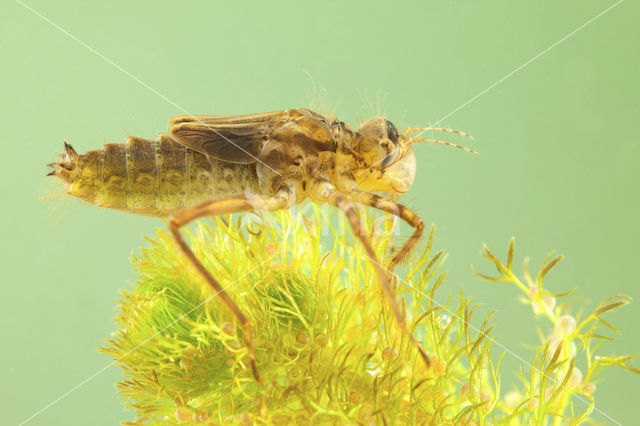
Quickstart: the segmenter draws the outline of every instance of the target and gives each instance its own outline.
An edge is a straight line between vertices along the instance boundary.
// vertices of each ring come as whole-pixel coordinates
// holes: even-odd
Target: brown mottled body
[[[179,210],[219,197],[260,192],[255,164],[240,164],[221,161],[182,145],[166,135],[160,135],[155,141],[131,137],[125,144],[106,144],[102,150],[93,150],[79,156],[69,145],[67,156],[75,161],[67,162],[67,167],[60,166],[54,171],[67,185],[67,193],[96,205],[143,215],[167,217]]]
[[[257,210],[275,210],[287,208],[308,198],[313,202],[333,205],[345,214],[355,234],[363,244],[399,326],[419,352],[426,364],[430,363],[428,357],[406,325],[406,319],[398,304],[388,275],[418,241],[425,227],[422,219],[412,211],[390,199],[375,195],[371,191],[401,194],[409,189],[415,177],[416,161],[410,144],[422,141],[434,142],[463,148],[448,142],[408,136],[410,132],[432,130],[465,134],[454,130],[438,128],[409,128],[400,134],[390,121],[381,117],[368,120],[355,131],[341,121],[304,109],[238,116],[185,116],[170,120],[170,136],[161,135],[154,141],[132,138],[125,144],[106,144],[103,149],[80,155],[67,143],[59,162],[50,164],[53,170],[50,174],[61,178],[67,185],[68,193],[94,204],[144,215],[170,217],[169,228],[180,248],[239,322],[244,331],[243,336],[254,376],[260,381],[250,335],[250,324],[236,303],[196,257],[180,233],[180,228],[201,217]],[[397,252],[386,270],[378,261],[355,208],[355,203],[379,209],[399,217],[415,229],[413,234]]]

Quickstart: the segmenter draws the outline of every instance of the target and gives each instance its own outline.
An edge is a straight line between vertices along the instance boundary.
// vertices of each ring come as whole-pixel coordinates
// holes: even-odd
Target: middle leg
[[[397,302],[395,294],[387,275],[387,271],[381,264],[367,237],[367,233],[362,224],[358,213],[349,199],[344,195],[336,190],[331,183],[323,179],[317,179],[314,183],[313,192],[316,198],[333,205],[343,212],[347,218],[352,228],[355,235],[361,242],[366,252],[366,254],[373,266],[380,284],[401,330],[409,339],[412,345],[418,350],[420,355],[427,366],[431,365],[429,358],[418,342],[413,334],[407,329],[406,320]]]

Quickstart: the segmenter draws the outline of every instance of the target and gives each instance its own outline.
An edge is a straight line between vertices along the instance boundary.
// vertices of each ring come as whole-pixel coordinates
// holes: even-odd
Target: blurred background
[[[516,262],[529,255],[534,270],[551,249],[567,257],[548,278],[547,287],[558,292],[577,288],[574,298],[592,308],[609,294],[625,293],[640,299],[637,270],[640,205],[638,194],[640,148],[636,126],[640,110],[638,3],[588,0],[519,2],[507,1],[443,1],[261,2],[201,1],[171,3],[114,1],[104,2],[28,0],[2,3],[0,22],[2,148],[1,187],[2,336],[0,397],[6,424],[21,423],[40,411],[28,424],[111,424],[134,417],[124,411],[113,384],[122,378],[119,367],[105,368],[111,360],[95,351],[115,329],[113,318],[119,289],[128,289],[135,278],[129,258],[163,222],[86,205],[79,200],[41,199],[56,186],[43,175],[66,139],[81,153],[107,142],[125,142],[128,134],[151,139],[166,131],[169,118],[186,113],[231,115],[309,106],[314,98],[352,126],[381,111],[399,127],[438,124],[473,133],[478,157],[432,143],[417,145],[418,171],[414,186],[401,200],[438,228],[434,247],[447,251],[447,288],[455,295],[460,287],[482,307],[479,317],[496,308],[494,338],[522,359],[532,360],[530,345],[538,343],[530,308],[518,303],[516,287],[482,282],[469,267],[492,271],[479,252],[484,242],[504,258],[509,238],[516,235]],[[634,424],[638,377],[616,368],[605,373],[606,382],[597,383],[595,419],[605,424]],[[639,352],[640,304],[634,303],[606,317],[622,331],[617,341],[602,347],[602,355]],[[503,394],[517,382],[521,361],[507,353],[503,365]],[[469,145],[463,138],[445,138]]]

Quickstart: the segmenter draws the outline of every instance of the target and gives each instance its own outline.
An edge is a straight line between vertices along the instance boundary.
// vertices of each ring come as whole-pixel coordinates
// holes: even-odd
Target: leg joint
[[[175,229],[176,230],[180,228],[181,227],[181,223],[180,222],[177,218],[176,216],[171,216],[169,219],[168,227],[173,230]]]

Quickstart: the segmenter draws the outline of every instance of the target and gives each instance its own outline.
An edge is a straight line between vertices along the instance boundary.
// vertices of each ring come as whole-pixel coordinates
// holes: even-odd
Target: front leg
[[[393,271],[397,264],[403,260],[410,252],[420,239],[424,229],[424,222],[415,212],[396,202],[374,194],[354,189],[348,195],[351,200],[367,206],[373,207],[399,217],[415,229],[413,233],[410,237],[394,255],[389,265],[389,270]]]
[[[205,202],[201,204],[181,211],[171,216],[169,220],[169,229],[180,249],[211,287],[214,291],[216,296],[220,297],[231,313],[236,317],[243,329],[243,339],[247,349],[253,374],[256,380],[260,383],[260,378],[255,359],[255,355],[251,339],[250,324],[246,317],[233,299],[197,258],[180,233],[180,229],[193,221],[206,216],[211,216],[231,213],[261,210],[273,211],[288,207],[291,198],[288,189],[282,188],[274,197],[259,195],[246,195],[222,198]]]
[[[348,156],[348,154],[337,155],[335,160],[336,166],[336,175],[333,176],[335,181],[341,183],[337,185],[337,190],[346,195],[352,202],[356,202],[363,205],[373,207],[399,217],[413,227],[414,231],[410,237],[400,248],[395,254],[389,264],[388,268],[391,273],[399,263],[404,260],[419,240],[424,230],[424,223],[421,217],[406,207],[392,200],[358,189],[352,172],[347,166],[350,162],[345,160]]]

